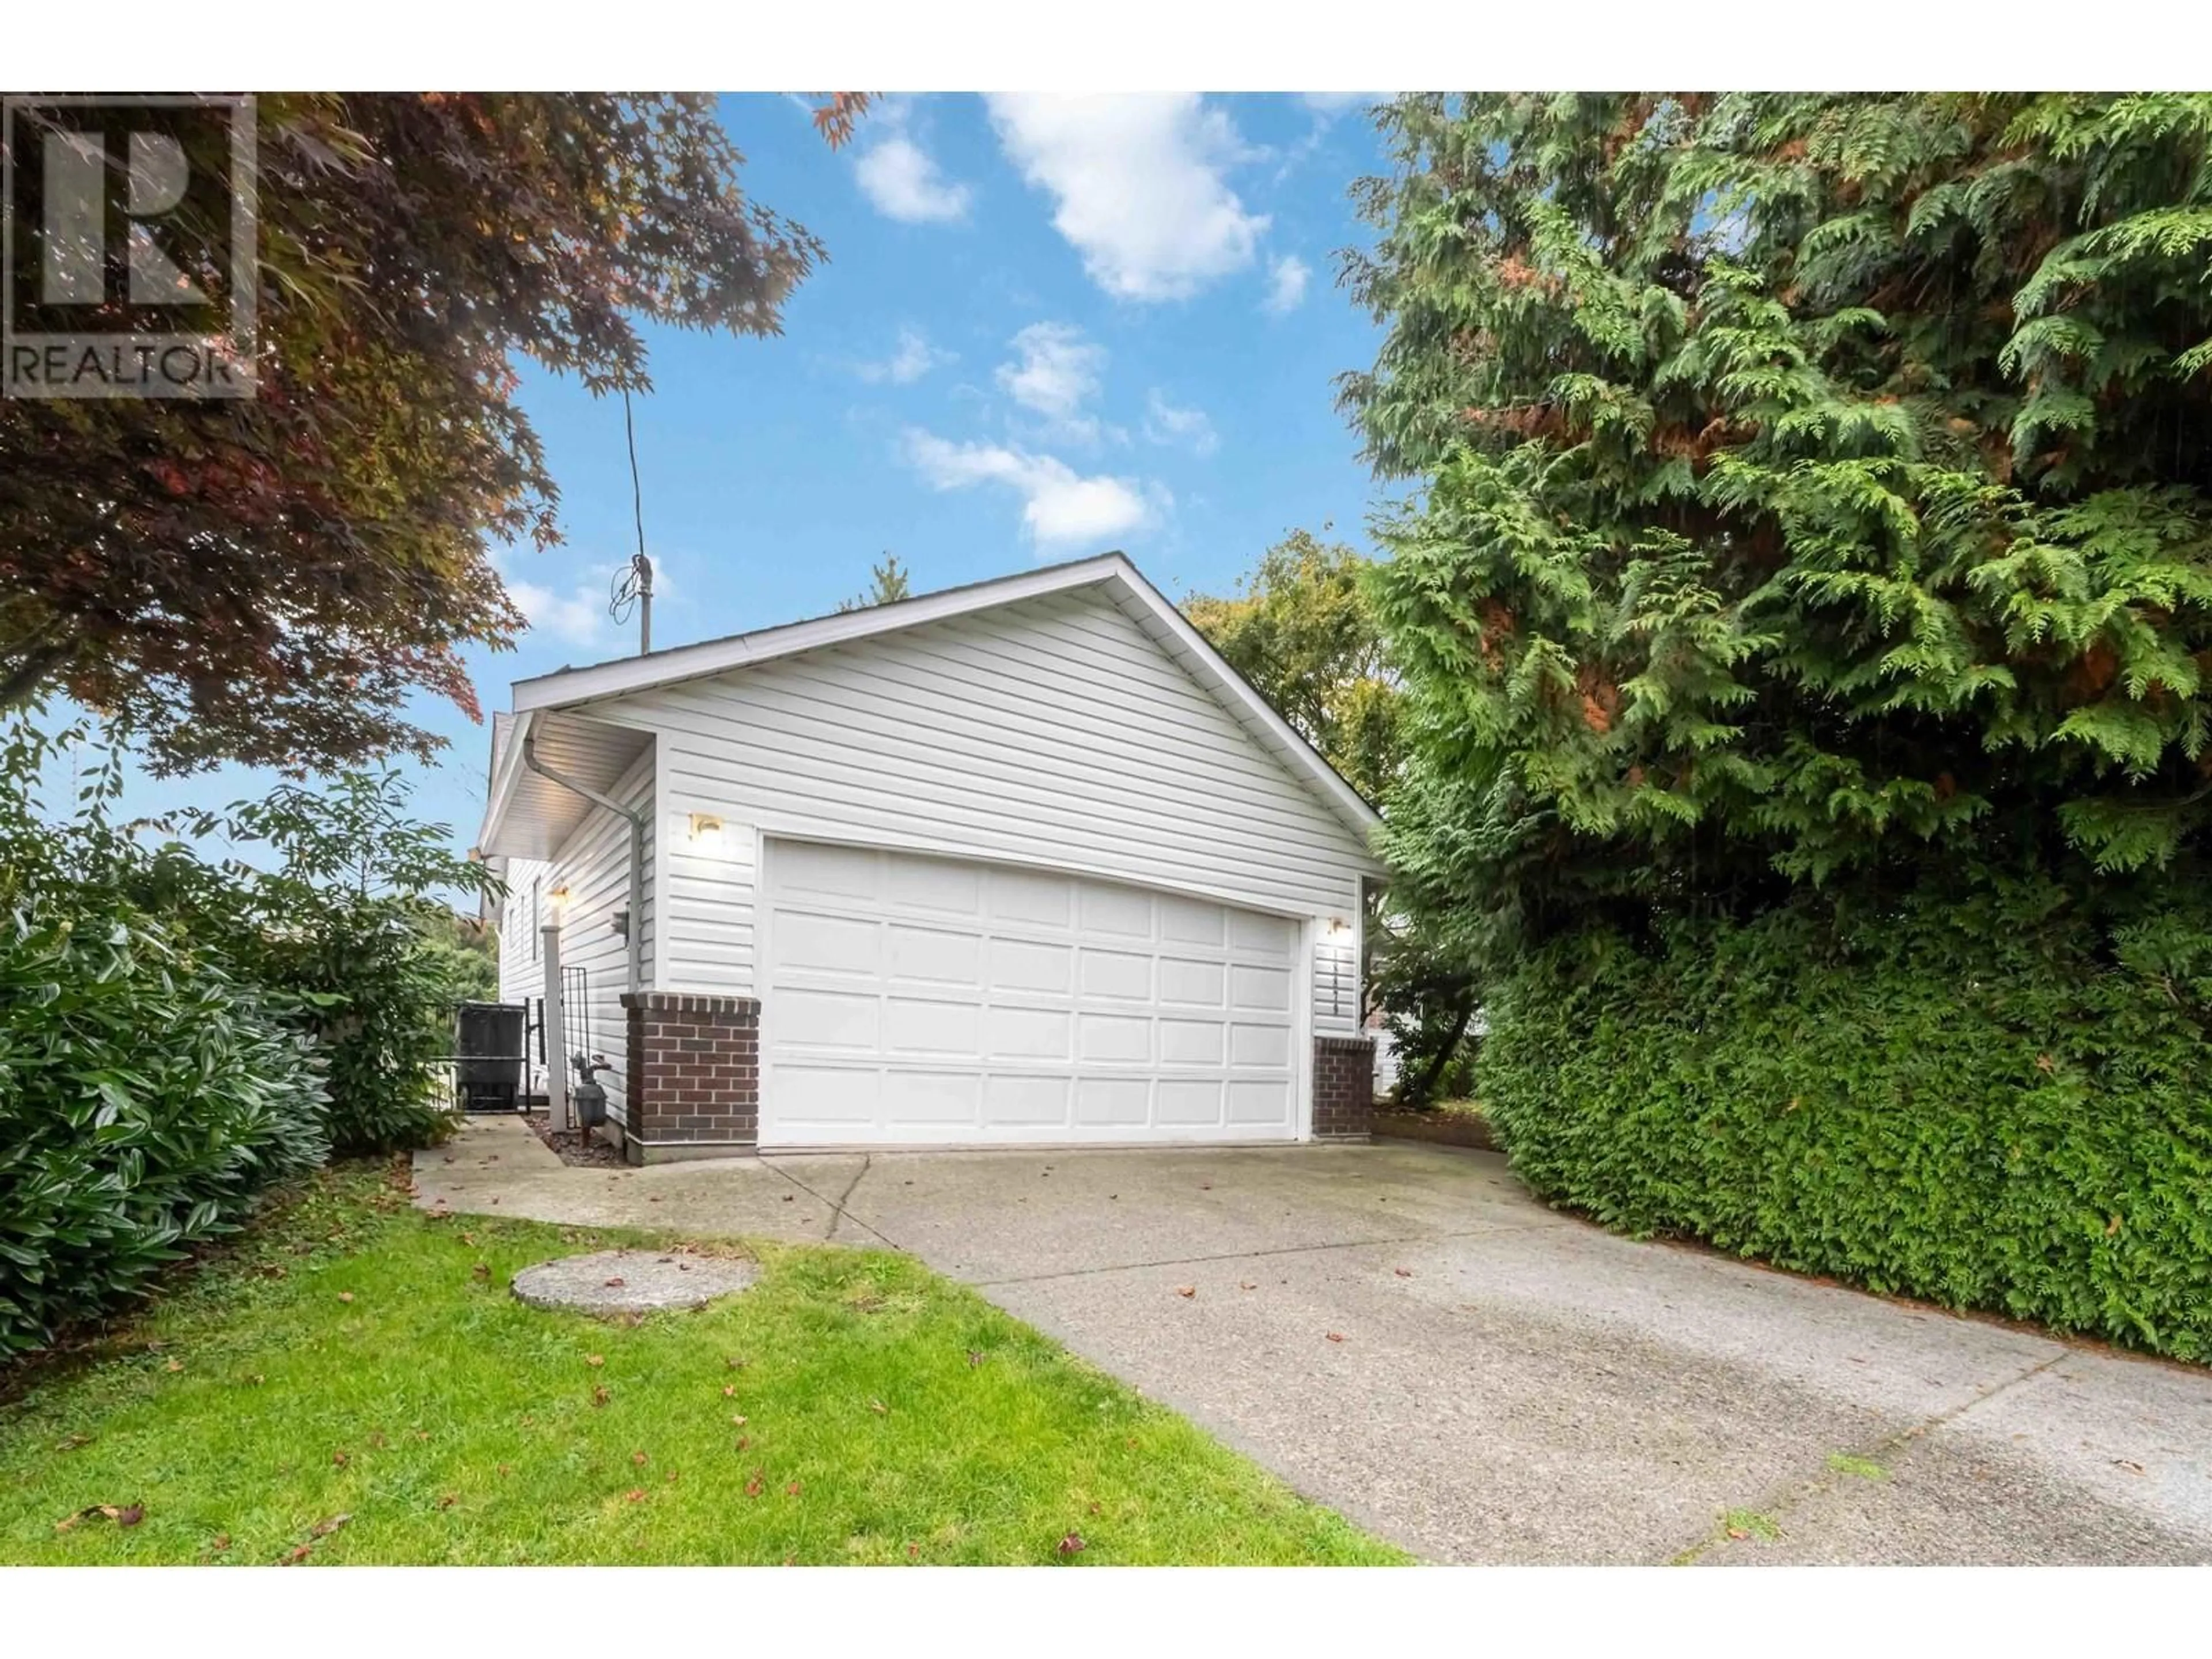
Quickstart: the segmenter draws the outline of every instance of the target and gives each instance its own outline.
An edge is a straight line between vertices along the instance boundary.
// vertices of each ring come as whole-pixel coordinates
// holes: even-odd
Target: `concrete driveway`
[[[1245,1451],[1310,1496],[1431,1559],[1456,1562],[2212,1563],[2212,1375],[1869,1297],[1680,1248],[1630,1243],[1543,1208],[1492,1154],[1414,1146],[775,1157],[614,1172],[563,1169],[519,1126],[501,1125],[417,1161],[421,1203],[559,1221],[822,1239],[907,1249]]]

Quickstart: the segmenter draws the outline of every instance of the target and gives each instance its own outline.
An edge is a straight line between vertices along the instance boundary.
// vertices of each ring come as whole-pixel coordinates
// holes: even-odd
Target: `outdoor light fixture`
[[[690,816],[689,824],[690,842],[703,852],[718,853],[721,849],[724,829],[723,821],[718,817],[705,814],[695,813]]]
[[[546,895],[549,918],[552,925],[558,926],[563,922],[570,896],[569,889],[564,884],[554,888]]]
[[[1327,934],[1332,939],[1343,939],[1352,932],[1352,924],[1342,917],[1332,917],[1328,923]]]

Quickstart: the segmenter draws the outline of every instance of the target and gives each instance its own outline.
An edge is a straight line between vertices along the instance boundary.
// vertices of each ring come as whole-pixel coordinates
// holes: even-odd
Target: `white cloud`
[[[1310,274],[1310,267],[1295,255],[1285,255],[1273,263],[1268,291],[1264,302],[1264,308],[1273,314],[1284,314],[1297,307],[1304,301]]]
[[[1106,349],[1087,340],[1078,328],[1048,321],[1024,327],[1012,339],[1016,358],[1000,366],[995,375],[1000,386],[1020,406],[1045,417],[1059,433],[1085,441],[1096,441],[1100,431],[1097,420],[1083,413],[1085,404],[1100,394]]]
[[[1039,549],[1054,550],[1099,543],[1152,523],[1157,509],[1166,505],[1165,493],[1122,477],[1079,475],[1057,458],[983,442],[954,443],[923,430],[909,429],[905,435],[905,457],[933,488],[943,492],[989,483],[1010,488],[1023,499],[1023,524]]]
[[[907,326],[900,328],[897,347],[886,360],[856,364],[856,371],[865,381],[904,386],[915,382],[938,367],[957,361],[954,354],[937,349],[921,329]]]
[[[511,600],[527,619],[531,631],[570,645],[599,647],[608,642],[611,628],[605,588],[581,582],[564,594],[539,583],[502,573],[502,582]]]
[[[1146,438],[1155,444],[1181,448],[1200,459],[1212,454],[1218,447],[1218,436],[1209,417],[1200,409],[1180,407],[1170,403],[1162,392],[1155,388],[1149,392],[1144,431]]]
[[[1091,279],[1116,297],[1148,301],[1183,298],[1250,263],[1269,219],[1248,212],[1224,175],[1227,167],[1250,157],[1226,114],[1190,94],[1085,95],[1012,94],[989,95],[988,104],[1002,146],[1029,181],[1055,197],[1054,227],[1080,253]]]
[[[1355,108],[1361,108],[1387,100],[1391,94],[1369,91],[1331,91],[1328,92],[1307,92],[1300,94],[1303,102],[1311,110],[1325,116],[1334,116]]]
[[[856,164],[856,177],[862,191],[878,211],[903,222],[940,222],[964,218],[974,197],[970,185],[946,179],[935,161],[905,131],[894,129],[861,154]]]

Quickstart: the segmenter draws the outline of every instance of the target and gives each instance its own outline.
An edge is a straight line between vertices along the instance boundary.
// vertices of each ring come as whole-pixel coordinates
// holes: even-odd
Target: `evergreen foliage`
[[[2212,1118],[2204,1107],[2205,1017],[2212,989],[2212,904],[2197,883],[2184,907],[2151,905],[2117,931],[2112,951],[2065,889],[2043,878],[1967,878],[1898,906],[1836,908],[1804,896],[1751,920],[1669,921],[1655,951],[1603,927],[1552,941],[1508,977],[1492,1004],[1480,1068],[1484,1105],[1521,1175],[1540,1192],[1631,1234],[1687,1234],[1781,1266],[1962,1308],[1985,1308],[2193,1360],[2212,1359]]]
[[[1405,759],[1383,837],[1402,902],[1442,957],[1473,963],[1492,995],[1479,1088],[1519,1170],[1541,1192],[1631,1231],[1686,1232],[1790,1266],[2204,1358],[2212,1355],[2212,1040],[2208,1040],[2208,669],[2212,669],[2212,95],[1662,94],[1408,96],[1379,116],[1398,170],[1361,187],[1377,246],[1349,259],[1352,287],[1389,329],[1374,369],[1341,383],[1379,471],[1417,488],[1381,533],[1392,555],[1369,581],[1405,690]]]
[[[1407,883],[1442,900],[1473,945],[1487,950],[1655,906],[1757,909],[1802,884],[1903,866],[1962,845],[2115,875],[2164,866],[2202,835],[2212,802],[2203,678],[2212,622],[2212,96],[1681,94],[1407,97],[1382,115],[1400,172],[1364,186],[1379,246],[1352,264],[1354,289],[1389,327],[1376,367],[1343,383],[1379,468],[1425,488],[1385,535],[1394,556],[1372,584],[1408,690],[1408,777],[1394,801],[1389,848]]]

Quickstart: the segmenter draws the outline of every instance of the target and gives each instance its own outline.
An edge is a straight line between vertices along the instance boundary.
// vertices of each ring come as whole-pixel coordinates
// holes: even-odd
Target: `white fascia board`
[[[1118,556],[1110,555],[879,605],[520,681],[514,684],[514,706],[518,714],[541,708],[564,708],[724,672],[802,652],[861,639],[1101,582],[1128,567]]]
[[[1203,672],[1218,691],[1272,737],[1284,753],[1293,757],[1339,811],[1364,836],[1381,824],[1380,816],[1272,706],[1133,565],[1118,558],[1117,586],[1140,602],[1186,651],[1192,665]]]
[[[514,786],[527,722],[536,710],[568,708],[730,671],[802,652],[852,641],[1094,585],[1138,605],[1182,648],[1187,662],[1253,727],[1266,733],[1363,840],[1381,823],[1378,814],[1121,553],[1112,554],[896,602],[523,680],[513,685],[518,724],[511,734],[485,822],[488,839]]]
[[[535,719],[532,712],[522,712],[517,715],[489,788],[485,814],[480,826],[476,845],[479,849],[489,846],[498,834],[523,769],[522,761],[524,741],[531,733]]]

